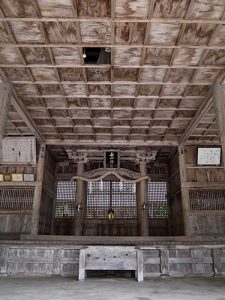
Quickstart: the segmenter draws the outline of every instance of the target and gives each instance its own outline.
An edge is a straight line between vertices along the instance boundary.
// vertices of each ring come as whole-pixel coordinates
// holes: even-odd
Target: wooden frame
[[[222,161],[222,148],[219,146],[215,147],[211,146],[206,146],[208,147],[197,147],[197,149],[196,164],[199,166],[220,166]],[[202,157],[200,156],[201,154],[200,152],[204,152],[206,153],[202,153]],[[214,153],[211,152],[214,151]]]
[[[105,150],[104,153],[104,168],[113,168],[118,169],[120,166],[120,152],[117,150],[111,149],[113,150]],[[108,162],[109,158],[108,156],[110,156],[110,153],[115,153],[116,160],[115,165],[116,163],[116,167],[111,167],[109,166],[110,162]]]

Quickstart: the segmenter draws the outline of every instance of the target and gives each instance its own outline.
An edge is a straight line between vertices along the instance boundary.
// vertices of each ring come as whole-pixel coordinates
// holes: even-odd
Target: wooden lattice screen
[[[58,218],[67,218],[74,217],[75,207],[76,187],[76,183],[71,181],[58,181],[57,188],[56,208],[55,217]]]
[[[212,190],[196,191],[192,190],[189,194],[190,200],[190,206],[191,210],[225,210],[225,190]]]
[[[88,218],[99,219],[103,219],[108,217],[108,211],[110,207],[110,182],[108,181],[103,181],[102,183],[102,187],[101,187],[99,182],[93,182],[92,185],[92,189],[91,191],[89,186],[87,192],[86,214],[87,219]]]
[[[120,183],[118,182],[112,182],[112,208],[114,209],[115,213],[115,218],[122,219],[136,219],[137,217],[137,211],[136,194],[133,189],[133,184],[128,183],[124,182],[122,187],[120,189]]]
[[[86,217],[90,219],[108,219],[108,210],[111,208],[115,211],[115,219],[137,219],[137,214],[136,195],[133,189],[133,184],[127,183],[125,181],[121,187],[119,182],[115,182],[104,181],[101,188],[100,182],[93,182],[91,192],[89,187],[87,193],[87,198]]]
[[[167,190],[167,182],[149,182],[148,185],[148,206],[149,218],[153,219],[156,218],[168,218],[168,209]]]
[[[24,210],[28,211],[32,211],[33,201],[34,192],[34,188],[27,188],[23,187],[23,188],[2,187],[1,189],[0,187],[0,210],[5,211],[24,211]]]

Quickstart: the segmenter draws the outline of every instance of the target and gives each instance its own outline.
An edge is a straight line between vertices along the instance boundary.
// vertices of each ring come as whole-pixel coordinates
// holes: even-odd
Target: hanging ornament
[[[132,190],[134,195],[135,193],[136,195],[136,183],[133,183]]]
[[[89,182],[89,188],[88,186],[89,190],[89,194],[92,194],[93,186],[92,187],[92,182]]]
[[[119,191],[122,191],[123,189],[123,181],[120,181],[119,184]]]
[[[100,185],[100,190],[103,191],[103,182],[101,178]]]

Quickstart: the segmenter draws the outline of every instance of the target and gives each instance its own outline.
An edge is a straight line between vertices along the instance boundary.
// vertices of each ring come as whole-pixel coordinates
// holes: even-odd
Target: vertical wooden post
[[[138,198],[139,204],[138,202],[139,216],[140,230],[141,236],[148,236],[149,234],[149,227],[148,212],[146,204],[147,204],[147,184],[146,180],[142,180],[139,184],[138,194]],[[146,176],[146,166],[147,164],[145,160],[141,160],[140,158],[139,163],[140,176],[142,177]]]
[[[168,276],[169,269],[168,256],[168,249],[166,248],[161,248],[160,251],[160,263],[161,275],[164,276]]]
[[[190,221],[189,218],[190,207],[189,198],[189,189],[183,185],[187,182],[186,169],[184,152],[184,148],[182,145],[178,147],[179,163],[180,174],[181,188],[182,206],[183,212],[184,232],[186,236],[191,235]]]
[[[33,204],[32,219],[31,234],[33,235],[37,235],[38,233],[39,224],[40,212],[41,203],[42,191],[43,179],[44,175],[45,155],[46,149],[46,145],[42,143],[40,147],[39,156],[37,167],[37,173],[36,184],[34,194]]]
[[[79,259],[79,270],[78,279],[79,281],[83,281],[85,279],[86,275],[85,265],[86,253],[86,248],[82,248],[81,250],[80,248]]]
[[[51,228],[51,235],[54,235],[55,233],[55,218],[56,208],[57,188],[57,184],[58,184],[57,180],[55,180],[54,189],[55,198],[53,199],[52,212]]]
[[[217,123],[220,137],[220,140],[222,148],[222,157],[224,168],[225,166],[225,85],[222,85],[218,83],[216,83],[213,88],[214,96],[214,102],[215,106]]]
[[[76,187],[76,204],[74,228],[74,235],[78,236],[82,235],[83,230],[84,210],[84,182],[81,180],[77,180]],[[82,176],[84,171],[84,160],[82,160],[77,162],[77,176]]]
[[[2,83],[0,83],[0,163],[2,160],[2,140],[5,132],[5,128],[7,120],[7,109],[8,91],[6,85],[5,85]]]
[[[135,276],[138,282],[143,282],[144,280],[144,263],[143,250],[141,249],[137,249],[137,254],[136,252],[137,258],[137,268],[135,272]]]

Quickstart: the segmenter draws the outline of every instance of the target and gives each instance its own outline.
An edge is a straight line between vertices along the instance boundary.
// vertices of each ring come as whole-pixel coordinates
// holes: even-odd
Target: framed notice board
[[[217,146],[219,147],[198,147],[197,150],[197,165],[202,166],[217,166],[221,165],[221,157],[222,151],[221,147]]]

